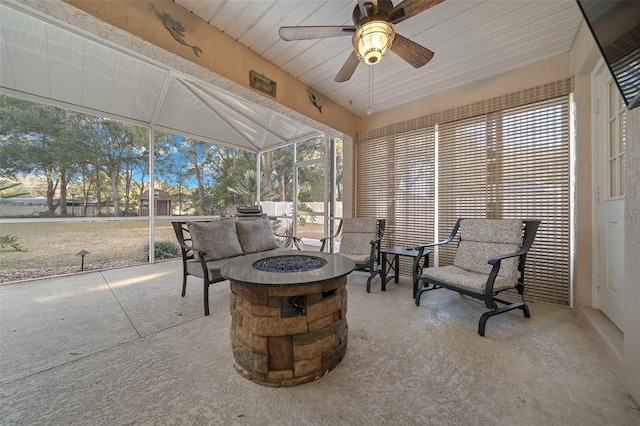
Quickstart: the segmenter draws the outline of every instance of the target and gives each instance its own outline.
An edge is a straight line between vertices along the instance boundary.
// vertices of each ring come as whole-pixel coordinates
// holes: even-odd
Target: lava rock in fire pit
[[[255,269],[266,272],[284,273],[299,272],[304,272],[320,268],[326,265],[326,260],[311,256],[279,256],[258,260],[252,265]]]

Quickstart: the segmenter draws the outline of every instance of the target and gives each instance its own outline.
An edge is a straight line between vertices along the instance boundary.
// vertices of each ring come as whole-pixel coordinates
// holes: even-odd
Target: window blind
[[[393,156],[393,146],[391,142],[388,138],[377,138],[369,140],[366,144],[358,144],[357,151],[357,172],[356,176],[357,210],[356,217],[374,217],[380,219],[389,219],[387,208],[392,197],[392,192],[390,183],[386,177],[391,176],[392,165],[389,163]]]
[[[528,299],[563,305],[569,305],[570,260],[570,234],[569,93],[573,82],[567,80],[495,99],[372,131],[362,135],[357,144],[356,203],[356,216],[387,217],[387,238],[383,246],[406,246],[446,239],[458,217],[541,219],[542,223],[527,259],[526,282]],[[454,247],[439,251],[439,265],[453,263]],[[438,142],[438,163],[436,169],[435,154],[436,127]],[[401,264],[402,274],[408,274],[410,266]],[[436,216],[438,224],[437,236],[433,235]],[[438,192],[434,187],[437,169]],[[436,196],[439,210],[434,212]]]
[[[465,217],[486,217],[487,181],[486,168],[487,164],[486,147],[486,116],[481,116],[443,124],[439,126],[439,187],[438,195],[439,209],[439,230],[437,240],[442,241],[449,235],[457,219]],[[448,244],[439,248],[438,253],[439,265],[452,265],[455,256],[456,246]]]
[[[358,202],[357,217],[374,217],[387,219],[383,247],[401,246],[410,247],[433,239],[434,222],[435,176],[435,166],[434,125],[423,129],[402,132],[390,137],[377,138],[358,145],[357,156],[359,165],[357,174],[358,190]],[[411,258],[401,257],[401,270],[410,270]]]
[[[446,238],[458,217],[477,217],[513,219],[538,219],[543,220],[527,258],[525,281],[528,297],[540,301],[563,305],[567,305],[569,300],[570,245],[569,106],[568,96],[564,96],[486,115],[480,118],[463,120],[441,126],[439,152],[441,166],[439,200],[440,240]],[[450,247],[440,251],[440,265],[452,264],[456,248]]]

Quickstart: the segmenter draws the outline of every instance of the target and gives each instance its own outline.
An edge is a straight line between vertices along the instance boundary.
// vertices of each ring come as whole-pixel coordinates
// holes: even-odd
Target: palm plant
[[[22,193],[12,192],[7,194],[5,191],[9,190],[21,184],[18,182],[12,182],[6,178],[0,178],[0,202],[5,199],[15,197],[28,194],[26,193]],[[0,235],[0,247],[3,249],[7,247],[11,247],[16,251],[25,251],[18,242],[19,237],[6,234],[8,235]]]

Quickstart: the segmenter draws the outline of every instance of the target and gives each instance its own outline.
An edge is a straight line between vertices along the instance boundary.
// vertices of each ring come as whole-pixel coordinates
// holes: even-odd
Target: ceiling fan
[[[343,82],[350,79],[361,60],[370,65],[378,63],[389,49],[416,69],[429,62],[434,55],[432,51],[396,33],[393,26],[440,3],[445,0],[405,0],[394,7],[391,0],[359,0],[352,14],[353,26],[285,26],[280,28],[279,35],[283,40],[288,41],[323,38],[352,35],[354,50],[333,80],[337,82]]]

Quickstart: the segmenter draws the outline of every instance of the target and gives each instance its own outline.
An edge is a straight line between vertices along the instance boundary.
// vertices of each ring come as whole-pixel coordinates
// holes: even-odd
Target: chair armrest
[[[432,243],[418,245],[413,248],[415,250],[421,251],[420,253],[421,255],[424,250],[424,248],[429,247],[433,247],[447,244],[451,242],[454,238],[459,228],[461,219],[458,219],[450,235],[444,240],[440,242],[436,242]]]
[[[179,243],[181,247],[185,252],[185,253],[189,251],[196,252],[202,257],[206,255],[207,254],[206,251],[205,251],[194,246],[190,246],[185,243],[181,242]]]
[[[333,235],[326,237],[324,237],[320,239],[321,245],[320,252],[324,251],[325,246],[327,242],[328,241],[334,239],[339,235],[339,231]]]
[[[326,244],[328,240],[330,240],[336,238],[337,235],[333,235],[331,236],[320,238],[321,246],[319,251],[323,252]]]
[[[411,248],[414,250],[419,251],[424,251],[425,248],[433,247],[443,245],[450,243],[452,239],[447,238],[447,239],[440,242],[421,244]]]
[[[382,237],[376,237],[370,241],[371,248],[370,253],[369,260],[369,264],[368,266],[372,272],[374,269],[374,264],[381,265],[380,256],[380,252]]]
[[[184,261],[195,258],[193,254],[195,252],[202,256],[206,255],[206,251],[200,249],[191,245],[187,244],[186,241],[193,243],[190,233],[187,227],[185,222],[177,222],[172,222],[172,225],[179,244],[181,248]],[[185,240],[184,232],[188,233],[188,238]],[[187,255],[188,251],[193,253],[191,255]]]
[[[451,241],[441,241],[443,242],[439,242],[422,244],[416,245],[418,246],[411,247],[411,249],[420,251],[419,250],[421,249],[424,250],[425,248],[438,246],[441,245],[446,244]],[[409,248],[408,246],[407,249]]]
[[[529,248],[522,247],[521,249],[513,253],[506,254],[502,255],[497,255],[492,257],[488,259],[488,264],[495,265],[495,264],[500,262],[501,260],[513,257],[517,257],[527,253]]]
[[[335,239],[341,232],[343,224],[343,220],[340,220],[339,225],[335,233],[334,234],[320,239],[321,244],[320,251],[324,251],[325,246],[328,240],[333,239]]]

